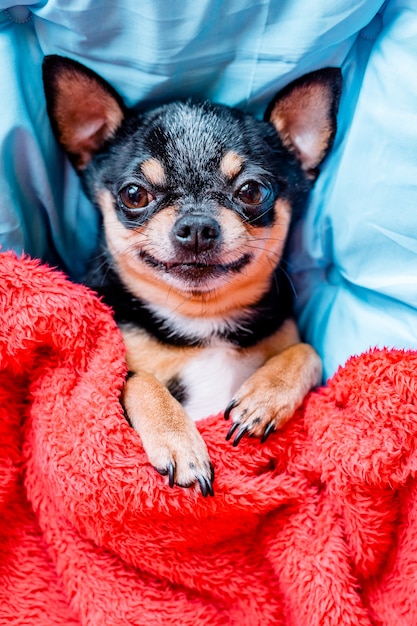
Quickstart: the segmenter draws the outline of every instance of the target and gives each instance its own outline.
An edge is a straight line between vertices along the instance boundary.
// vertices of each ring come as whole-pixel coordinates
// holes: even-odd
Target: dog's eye
[[[259,205],[263,203],[267,199],[270,194],[270,189],[264,185],[255,181],[248,181],[239,188],[235,195],[238,200],[244,204],[252,206]]]
[[[130,210],[134,210],[141,209],[147,207],[149,203],[153,201],[153,196],[144,188],[138,185],[131,184],[125,187],[120,191],[119,196],[122,203],[126,208]]]

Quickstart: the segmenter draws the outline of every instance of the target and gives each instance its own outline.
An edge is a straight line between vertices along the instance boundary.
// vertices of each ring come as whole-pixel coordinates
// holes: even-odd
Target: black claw
[[[211,497],[214,497],[214,492],[213,487],[210,481],[209,480],[207,484],[208,488],[208,492]]]
[[[202,476],[198,476],[197,479],[198,480],[203,497],[207,497],[207,495],[214,496],[214,492],[212,486],[212,485],[209,479]]]
[[[228,432],[226,436],[226,440],[229,441],[233,435],[236,430],[240,426],[239,422],[235,422],[232,426]]]
[[[198,476],[197,479],[198,480],[203,497],[207,497],[207,487],[204,478],[200,476]]]
[[[275,431],[275,424],[272,422],[270,422],[266,427],[261,438],[261,443],[264,443],[273,431]]]
[[[174,477],[175,479],[175,468],[174,463],[171,462],[168,467],[169,485],[172,488],[174,486],[175,482]]]
[[[213,483],[215,478],[215,471],[213,466],[210,462],[210,473],[211,483]]]
[[[230,418],[230,414],[233,409],[238,404],[237,400],[233,399],[232,399],[227,406],[224,412],[224,419],[227,420]]]
[[[247,431],[248,430],[248,426],[244,425],[246,426],[242,426],[240,430],[238,432],[233,442],[233,447],[236,447],[239,443],[242,438]]]

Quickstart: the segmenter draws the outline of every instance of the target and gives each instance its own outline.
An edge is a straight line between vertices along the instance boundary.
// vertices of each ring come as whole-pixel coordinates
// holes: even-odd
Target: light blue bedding
[[[301,0],[106,0],[53,0],[10,7],[8,2],[0,0],[0,246],[30,253],[65,268],[73,278],[79,279],[96,244],[98,219],[81,190],[78,179],[54,141],[47,118],[41,80],[41,65],[44,54],[60,54],[82,61],[110,81],[131,105],[141,102],[144,107],[185,95],[196,95],[239,107],[260,117],[275,91],[300,74],[325,66],[342,66],[344,85],[335,147],[322,169],[303,222],[296,230],[291,247],[291,269],[298,296],[297,307],[302,335],[316,347],[324,361],[326,378],[351,355],[376,345],[417,348],[417,3],[413,0]]]

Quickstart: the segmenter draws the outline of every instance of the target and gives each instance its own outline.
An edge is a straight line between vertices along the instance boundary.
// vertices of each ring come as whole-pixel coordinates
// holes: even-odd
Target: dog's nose
[[[175,239],[182,247],[195,253],[204,251],[213,248],[220,238],[220,227],[217,221],[210,216],[199,214],[190,214],[184,216],[177,221],[174,227],[173,234]]]

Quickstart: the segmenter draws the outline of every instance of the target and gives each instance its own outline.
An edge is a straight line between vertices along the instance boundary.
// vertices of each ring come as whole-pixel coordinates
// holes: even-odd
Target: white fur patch
[[[225,343],[204,349],[198,357],[190,360],[186,367],[182,370],[180,378],[186,389],[187,399],[183,406],[190,417],[195,421],[218,413],[224,410],[244,381],[248,379],[265,361],[260,351],[252,350],[246,354],[241,350],[236,349]]]

